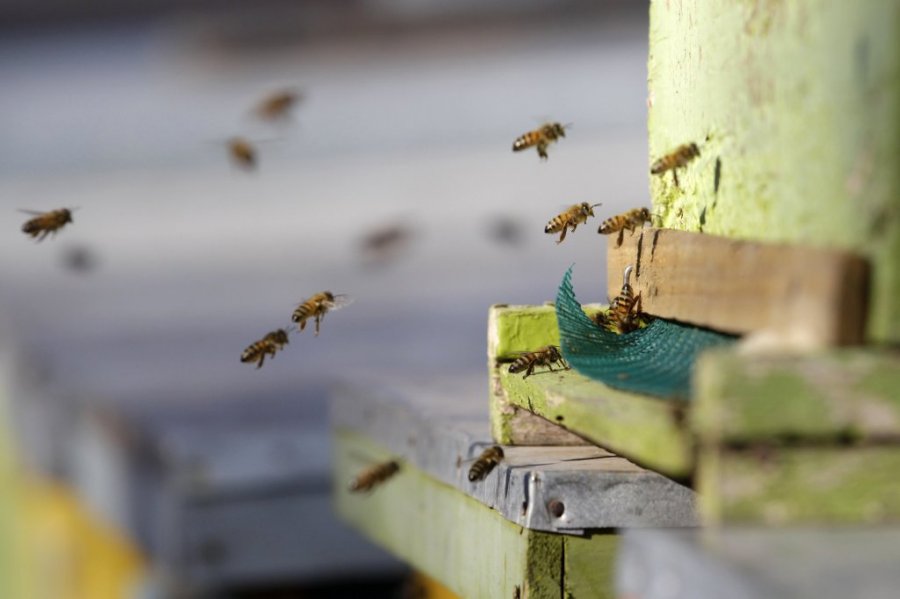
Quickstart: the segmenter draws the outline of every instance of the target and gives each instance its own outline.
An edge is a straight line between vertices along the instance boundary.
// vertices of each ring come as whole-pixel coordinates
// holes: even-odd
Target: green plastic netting
[[[735,337],[659,318],[652,320],[648,326],[625,334],[617,334],[600,328],[586,316],[575,296],[571,282],[572,270],[571,266],[564,276],[557,295],[556,312],[563,356],[574,369],[587,377],[601,381],[609,386],[632,392],[670,398],[689,399],[691,371],[696,358],[705,349],[734,342]]]

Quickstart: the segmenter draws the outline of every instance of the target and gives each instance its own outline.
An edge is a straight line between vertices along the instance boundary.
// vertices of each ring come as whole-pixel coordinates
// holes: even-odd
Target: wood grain
[[[801,246],[744,241],[703,234],[664,229],[646,228],[632,235],[626,233],[620,247],[614,234],[608,240],[608,294],[613,298],[620,292],[625,265],[634,264],[631,284],[642,297],[643,310],[651,314],[737,334],[760,333],[783,344],[807,348],[861,343],[864,339],[869,267],[865,260],[849,252]]]

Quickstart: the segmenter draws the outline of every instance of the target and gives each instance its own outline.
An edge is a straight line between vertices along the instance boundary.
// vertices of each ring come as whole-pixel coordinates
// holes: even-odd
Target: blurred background
[[[635,206],[648,205],[646,129],[647,5],[611,0],[460,2],[384,0],[230,2],[5,0],[0,5],[0,195],[5,233],[0,236],[0,396],[2,400],[2,476],[0,594],[5,597],[287,597],[400,596],[406,577],[401,565],[337,523],[329,509],[327,392],[334,380],[369,371],[485,377],[487,309],[491,303],[540,303],[553,299],[565,269],[574,263],[576,289],[582,302],[605,300],[605,240],[595,233],[601,219]],[[354,304],[325,318],[319,338],[308,329],[259,370],[238,360],[243,349],[270,330],[286,326],[297,303],[324,289],[353,296]],[[548,120],[574,124],[542,163],[534,150],[511,153],[513,139]],[[542,227],[566,206],[584,201],[603,204],[592,219],[558,246]],[[43,211],[75,207],[74,222],[38,244],[21,232],[25,209]],[[289,87],[302,95],[287,119],[266,123],[252,111],[266,95]],[[241,135],[258,147],[258,167],[244,170],[229,159],[226,139]]]

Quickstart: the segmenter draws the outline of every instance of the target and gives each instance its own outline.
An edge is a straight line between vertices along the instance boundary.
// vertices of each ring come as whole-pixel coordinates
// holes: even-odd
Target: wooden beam
[[[608,294],[613,298],[621,291],[623,271],[628,264],[634,265],[631,284],[641,296],[644,312],[737,334],[757,333],[779,344],[805,348],[862,343],[864,337],[867,296],[868,266],[865,260],[848,252],[808,247],[734,240],[716,236],[672,230],[647,228],[625,236],[620,247],[615,236],[610,236],[608,247]]]

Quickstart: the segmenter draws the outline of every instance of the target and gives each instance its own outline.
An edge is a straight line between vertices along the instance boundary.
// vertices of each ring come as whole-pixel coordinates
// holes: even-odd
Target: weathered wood
[[[800,524],[853,524],[900,523],[900,445],[879,446],[822,446],[734,449],[722,446],[703,447],[699,454],[697,484],[700,495],[702,516],[707,525],[760,523],[767,525]]]
[[[339,516],[374,541],[463,597],[514,597],[517,589],[520,597],[556,599],[565,595],[567,579],[596,582],[591,597],[612,597],[610,579],[597,580],[596,574],[582,570],[586,567],[608,572],[611,566],[615,536],[606,534],[566,541],[566,536],[529,530],[512,523],[490,508],[460,491],[438,481],[413,466],[405,464],[397,475],[368,494],[350,494],[345,483],[359,469],[360,455],[382,460],[394,457],[391,452],[359,435],[340,431],[335,438],[335,502]]]
[[[676,477],[689,475],[693,464],[690,439],[687,430],[682,426],[683,414],[683,403],[656,399],[615,390],[572,371],[537,374],[525,379],[519,374],[512,374],[502,367],[493,375],[499,378],[505,404],[526,409],[597,444],[654,470]]]
[[[741,238],[839,248],[861,254],[872,261],[870,336],[881,341],[900,342],[900,172],[896,165],[900,149],[900,5],[894,0],[871,0],[864,2],[691,0],[651,1],[648,76],[649,163],[683,143],[697,142],[701,155],[679,171],[679,187],[670,174],[650,176],[653,210],[663,227]],[[808,263],[806,269],[817,270],[819,263]]]
[[[504,447],[504,459],[482,480],[472,483],[467,475],[473,460],[494,442],[489,437],[483,396],[465,393],[472,386],[464,378],[415,385],[394,381],[348,383],[337,389],[332,398],[332,419],[336,432],[357,432],[392,453],[393,457],[483,503],[514,523],[535,530],[584,535],[588,530],[643,526],[683,527],[697,525],[693,492],[656,472],[645,470],[626,459],[594,446],[566,447],[534,446]],[[566,507],[563,515],[552,515],[547,505],[552,501],[563,502]],[[362,455],[357,458],[359,469],[378,460]]]
[[[900,352],[874,349],[841,349],[817,354],[746,355],[734,350],[720,350],[707,353],[697,363],[695,379],[695,397],[691,413],[691,425],[704,445],[760,442],[817,443],[869,442],[900,443]]]
[[[643,310],[651,314],[733,333],[763,333],[790,345],[804,348],[863,342],[867,295],[867,262],[848,252],[790,245],[743,241],[710,235],[649,228],[625,235],[621,246],[617,247],[615,236],[611,236],[608,246],[608,292],[612,298],[620,292],[625,266],[634,265],[631,283],[637,293],[641,294]]]

